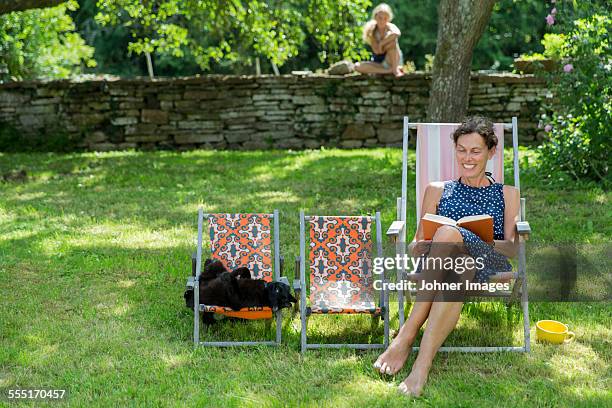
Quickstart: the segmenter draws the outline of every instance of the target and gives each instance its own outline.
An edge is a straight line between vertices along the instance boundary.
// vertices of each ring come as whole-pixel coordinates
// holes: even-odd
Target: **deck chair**
[[[269,282],[273,281],[282,281],[288,284],[287,278],[282,279],[283,260],[279,251],[279,219],[278,210],[274,210],[274,214],[204,214],[201,207],[198,212],[198,235],[196,252],[192,257],[192,276],[188,279],[187,288],[194,288],[194,324],[193,339],[195,346],[222,346],[279,345],[281,341],[282,316],[280,310],[274,312],[268,307],[256,307],[244,308],[239,311],[235,311],[228,307],[213,305],[200,304],[199,295],[199,278],[202,271],[202,246],[203,224],[204,218],[208,220],[210,237],[211,257],[220,260],[230,270],[243,266],[248,267],[254,279],[262,279]],[[209,312],[230,317],[253,320],[262,319],[267,319],[267,328],[271,325],[271,319],[276,318],[276,336],[274,341],[200,341],[200,316],[201,312]],[[274,262],[272,262],[271,239],[271,222],[273,223]]]
[[[387,231],[387,235],[396,246],[396,251],[402,258],[407,251],[406,240],[407,167],[407,154],[410,129],[417,129],[416,158],[416,221],[421,219],[421,205],[425,189],[429,182],[458,179],[458,167],[454,160],[452,134],[459,124],[444,123],[409,123],[408,117],[404,117],[403,133],[402,196],[397,199],[397,218]],[[511,291],[485,292],[468,292],[468,296],[485,297],[490,296],[507,298],[509,306],[519,299],[522,307],[524,328],[524,345],[520,347],[441,347],[440,351],[484,352],[509,351],[530,352],[530,341],[526,269],[525,244],[531,231],[528,223],[525,219],[525,199],[521,197],[520,210],[520,222],[516,223],[519,242],[518,272],[504,272],[491,276],[491,282],[509,281],[513,283]],[[498,138],[498,144],[495,155],[487,164],[487,171],[492,172],[494,179],[502,184],[504,180],[504,130],[511,130],[513,143],[514,186],[520,189],[519,171],[517,118],[513,117],[511,123],[495,124],[495,132]],[[404,292],[399,289],[398,294],[400,328],[404,321]],[[397,269],[397,280],[406,279],[416,280],[416,276],[412,274],[405,275],[404,270]]]
[[[375,217],[365,216],[306,216],[300,210],[300,256],[296,259],[298,275],[294,283],[294,289],[299,302],[301,321],[301,353],[308,349],[325,348],[348,348],[363,349],[386,348],[388,344],[389,329],[387,299],[384,285],[380,293],[377,306],[375,302],[372,268],[372,240],[371,233],[372,221],[376,223],[377,256],[382,256],[382,234],[380,213],[376,213]],[[307,342],[307,319],[314,314],[370,314],[375,322],[382,317],[384,321],[384,337],[383,344],[316,344]],[[308,263],[310,290],[310,307],[306,303],[306,267]],[[308,226],[309,232],[309,254],[306,256],[306,230]],[[384,275],[380,276],[384,284]]]

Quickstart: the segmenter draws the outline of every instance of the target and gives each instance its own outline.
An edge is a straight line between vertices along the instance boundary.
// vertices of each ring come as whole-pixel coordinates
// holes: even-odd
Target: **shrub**
[[[554,73],[545,74],[551,91],[555,97],[554,107],[555,111],[541,116],[550,139],[541,146],[541,162],[543,170],[550,176],[559,171],[569,174],[573,179],[589,179],[611,184],[608,173],[610,166],[610,144],[609,140],[612,135],[612,56],[610,37],[612,30],[612,19],[608,16],[596,14],[592,16],[574,21],[572,31],[563,37],[564,42],[558,49],[562,62]]]

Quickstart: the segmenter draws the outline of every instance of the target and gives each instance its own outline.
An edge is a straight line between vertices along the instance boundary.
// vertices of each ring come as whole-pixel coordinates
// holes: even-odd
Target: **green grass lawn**
[[[415,356],[397,376],[384,379],[370,368],[378,353],[343,350],[310,351],[302,358],[299,352],[299,316],[285,312],[281,348],[192,349],[193,313],[185,308],[182,296],[197,232],[197,207],[209,212],[281,211],[281,250],[286,259],[286,274],[293,279],[293,259],[298,252],[299,208],[311,214],[363,214],[381,210],[385,230],[395,217],[395,199],[400,193],[401,151],[397,149],[332,150],[297,152],[138,152],[69,154],[0,154],[0,174],[25,168],[29,178],[24,182],[0,182],[0,388],[67,388],[69,406],[290,406],[404,406],[410,401],[396,393],[396,385],[406,377]],[[540,319],[556,319],[567,323],[576,334],[576,342],[558,347],[532,343],[531,354],[440,354],[436,359],[423,397],[414,401],[416,406],[603,406],[612,404],[611,360],[612,314],[610,303],[530,303],[531,324]],[[610,193],[592,185],[569,183],[563,188],[546,186],[533,172],[521,179],[534,242],[609,242],[612,235]],[[466,304],[458,327],[446,344],[481,345],[520,345],[522,325],[516,308],[510,313],[499,303]],[[363,316],[314,316],[309,323],[309,339],[325,341],[381,341],[382,324],[370,335],[370,319]],[[223,321],[211,330],[213,339],[233,337],[247,339],[266,334],[263,322]],[[534,160],[534,151],[523,150],[521,164],[527,168]],[[391,329],[397,329],[397,308],[392,306]]]

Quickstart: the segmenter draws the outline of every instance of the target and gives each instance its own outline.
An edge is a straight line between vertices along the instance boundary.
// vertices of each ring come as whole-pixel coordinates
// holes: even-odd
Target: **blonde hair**
[[[389,17],[389,21],[392,21],[394,17],[391,7],[387,4],[385,3],[381,3],[373,9],[372,14],[372,20],[375,20],[376,15],[380,12],[382,12],[386,13]]]
[[[371,39],[373,35],[374,31],[376,27],[376,22],[375,18],[378,13],[383,12],[389,16],[389,21],[393,21],[392,20],[394,16],[391,7],[385,3],[381,3],[375,7],[372,12],[372,17],[363,27],[362,37],[364,41],[369,44],[371,43]]]

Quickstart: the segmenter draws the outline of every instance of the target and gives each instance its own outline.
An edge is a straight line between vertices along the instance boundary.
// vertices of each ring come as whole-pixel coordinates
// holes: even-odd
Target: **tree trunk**
[[[0,0],[0,15],[5,14],[16,11],[22,11],[32,9],[40,8],[53,7],[65,2],[67,0]]]
[[[495,0],[441,0],[438,7],[438,28],[436,52],[434,62],[428,110],[428,121],[433,122],[460,122],[465,116],[468,109],[470,77],[473,51],[487,25],[490,18]]]

